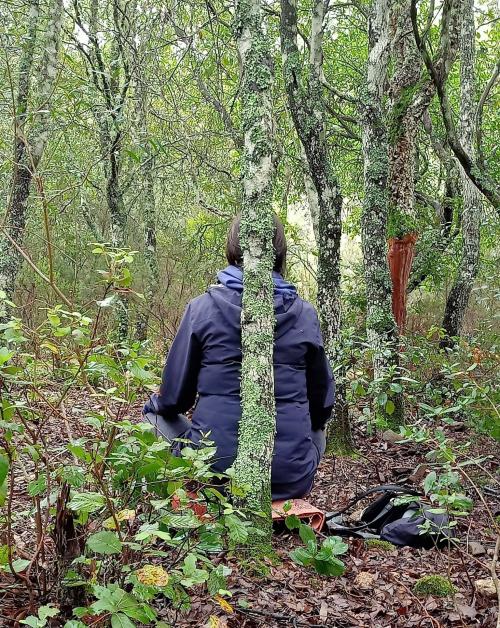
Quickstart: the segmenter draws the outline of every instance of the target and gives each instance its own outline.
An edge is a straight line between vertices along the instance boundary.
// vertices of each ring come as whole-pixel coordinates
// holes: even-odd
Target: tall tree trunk
[[[91,0],[87,26],[83,17],[79,0],[74,0],[75,20],[77,25],[88,34],[88,46],[84,46],[77,39],[75,42],[81,53],[92,81],[101,99],[94,111],[99,133],[106,183],[106,201],[110,222],[110,240],[113,247],[124,248],[127,244],[127,214],[124,201],[121,177],[121,163],[123,147],[124,122],[123,117],[131,79],[126,47],[129,43],[127,38],[131,37],[131,21],[126,8],[120,7],[120,0],[113,0],[111,34],[108,53],[105,46],[100,42],[99,31],[102,27],[99,0]],[[116,312],[118,327],[118,339],[122,341],[127,339],[129,332],[129,307],[126,295],[118,293]]]
[[[369,21],[369,50],[366,83],[362,92],[360,108],[362,132],[362,146],[364,162],[364,199],[361,223],[361,230],[367,301],[367,337],[373,353],[374,379],[382,380],[395,373],[399,366],[398,346],[399,342],[398,330],[392,313],[391,298],[391,283],[387,261],[386,246],[387,225],[389,198],[387,186],[388,172],[388,152],[387,135],[382,104],[389,52],[388,0],[374,0]],[[396,424],[403,420],[403,406],[401,396],[395,398],[395,411],[387,418]]]
[[[139,79],[136,87],[139,100],[137,114],[139,118],[139,130],[143,159],[141,168],[145,190],[142,204],[144,224],[144,258],[147,275],[145,279],[145,308],[139,315],[136,326],[137,338],[142,341],[146,340],[148,336],[149,315],[154,303],[155,295],[159,285],[159,272],[156,247],[156,213],[155,190],[153,173],[154,163],[154,157],[149,140],[148,123],[148,96],[145,91],[141,80]]]
[[[111,46],[112,51],[109,69],[109,91],[113,109],[107,112],[110,117],[108,128],[111,130],[108,148],[109,167],[106,194],[111,223],[111,244],[118,248],[125,248],[127,244],[127,214],[124,201],[121,177],[121,164],[123,148],[123,121],[126,99],[130,85],[130,77],[128,69],[128,60],[125,50],[127,34],[123,32],[124,18],[130,28],[130,19],[125,8],[120,7],[121,0],[113,0],[113,38]],[[122,341],[127,339],[129,332],[129,303],[126,295],[120,293],[118,301],[118,338]]]
[[[43,53],[35,90],[36,105],[34,109],[32,127],[28,129],[26,123],[27,113],[29,108],[31,76],[33,69],[36,40],[36,33],[39,23],[39,1],[35,0],[30,3],[28,34],[20,62],[14,126],[14,161],[11,185],[11,191],[6,213],[5,228],[8,234],[22,246],[27,218],[27,209],[31,183],[43,154],[49,133],[50,103],[57,75],[57,60],[62,22],[62,0],[52,0],[49,7],[46,29],[42,41]],[[5,291],[8,297],[12,298],[22,259],[14,250],[6,238],[0,240],[0,289]]]
[[[413,260],[416,236],[415,187],[415,153],[418,118],[412,107],[416,94],[419,90],[419,80],[421,73],[421,58],[416,46],[411,26],[410,7],[410,0],[396,0],[391,7],[390,24],[391,49],[394,71],[390,84],[389,94],[390,98],[388,134],[389,144],[389,164],[388,179],[390,214],[389,265],[392,284],[392,311],[400,332],[403,333],[406,321],[406,297],[408,280]]]
[[[479,271],[480,257],[480,231],[482,208],[482,201],[480,193],[461,166],[460,171],[463,190],[462,231],[462,247],[461,258],[455,281],[447,299],[442,326],[446,335],[442,342],[442,346],[453,346],[455,337],[459,337],[462,331],[463,322],[473,285]],[[462,22],[460,42],[460,51],[461,55],[460,68],[460,141],[465,151],[475,160],[474,137],[474,124],[477,110],[474,99],[475,83],[475,29],[473,0],[464,0],[462,7]]]
[[[297,40],[297,0],[281,0],[281,44],[283,60],[283,72],[291,115],[308,164],[308,175],[315,189],[308,188],[308,194],[312,202],[311,206],[313,225],[317,219],[318,254],[318,307],[326,353],[336,373],[337,382],[335,416],[329,427],[330,447],[342,453],[353,451],[353,445],[346,400],[345,370],[342,365],[339,339],[341,324],[340,269],[341,218],[342,200],[339,185],[331,164],[325,133],[325,115],[322,90],[323,54],[323,31],[326,6],[324,0],[314,0],[312,11],[310,56],[307,77],[303,76]]]
[[[273,238],[272,187],[273,168],[271,135],[272,121],[270,93],[273,79],[272,62],[267,34],[264,29],[263,3],[259,0],[238,0],[236,7],[236,40],[242,66],[241,100],[244,137],[243,201],[240,237],[243,254],[244,282],[241,325],[242,363],[241,388],[242,415],[240,423],[237,456],[234,464],[235,484],[247,486],[246,503],[252,510],[266,512],[266,518],[257,523],[267,533],[263,544],[270,543],[271,531],[271,464],[276,426],[276,414],[274,390],[273,355],[275,318],[274,314],[272,269],[274,262]],[[252,545],[262,543],[263,537],[254,537],[249,540]]]

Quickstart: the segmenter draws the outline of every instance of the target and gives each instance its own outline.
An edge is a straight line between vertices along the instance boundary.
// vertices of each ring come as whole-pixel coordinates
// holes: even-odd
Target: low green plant
[[[294,562],[306,567],[312,567],[318,574],[329,576],[341,576],[345,571],[345,564],[337,557],[346,553],[348,549],[348,545],[338,536],[326,537],[319,546],[316,534],[310,526],[301,522],[299,518],[295,515],[288,515],[285,519],[286,526],[291,530],[297,529],[300,537],[305,546],[296,548],[290,552],[290,556]]]
[[[445,597],[454,595],[456,591],[455,587],[449,579],[443,576],[435,574],[424,576],[417,580],[413,588],[414,594],[421,596],[431,595],[439,597]]]
[[[37,616],[31,615],[25,619],[20,621],[19,623],[29,626],[33,628],[43,628],[47,625],[51,618],[59,614],[59,609],[50,604],[49,605],[41,606],[38,611]]]

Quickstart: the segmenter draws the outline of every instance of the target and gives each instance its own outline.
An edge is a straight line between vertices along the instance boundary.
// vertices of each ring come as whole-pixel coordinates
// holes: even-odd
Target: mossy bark
[[[390,6],[390,34],[393,71],[388,92],[389,97],[388,133],[389,145],[388,158],[389,162],[388,177],[389,199],[389,254],[391,261],[392,299],[392,309],[400,334],[404,333],[407,318],[406,301],[409,273],[412,267],[417,230],[415,200],[415,163],[417,131],[421,116],[429,104],[434,92],[434,85],[426,75],[422,76],[422,62],[412,31],[410,10],[411,0],[396,0]]]
[[[138,121],[137,127],[142,156],[141,172],[143,181],[144,191],[142,202],[142,212],[144,223],[144,253],[145,271],[144,308],[139,314],[136,325],[136,335],[139,341],[144,341],[148,337],[150,313],[155,303],[155,297],[160,283],[156,244],[156,201],[154,175],[155,156],[149,140],[148,121],[149,99],[142,80],[138,80],[136,84],[136,93],[138,101],[136,114]]]
[[[103,166],[105,179],[106,200],[109,216],[109,227],[110,241],[114,247],[123,248],[127,243],[127,213],[124,200],[121,172],[124,134],[124,121],[123,116],[131,80],[129,59],[126,50],[129,40],[133,38],[132,27],[125,10],[120,4],[121,0],[113,0],[111,4],[113,23],[113,36],[108,45],[103,45],[99,37],[100,16],[104,6],[97,0],[92,0],[88,17],[88,28],[83,22],[79,7],[76,13],[76,22],[83,30],[88,32],[89,40],[88,51],[81,50],[83,59],[100,99],[94,109],[94,114],[99,131]],[[125,294],[118,294],[116,310],[118,340],[125,341],[129,334],[129,305]]]
[[[261,1],[257,0],[238,0],[236,8],[235,25],[237,45],[242,67],[241,101],[244,138],[243,179],[243,202],[240,232],[244,271],[241,328],[242,360],[241,389],[242,414],[240,423],[237,455],[234,465],[234,483],[247,488],[246,504],[251,510],[265,515],[256,517],[256,524],[266,536],[250,536],[249,545],[270,545],[271,529],[271,464],[276,426],[276,414],[274,390],[273,353],[275,320],[273,298],[272,268],[274,263],[273,236],[272,187],[273,168],[271,132],[272,127],[270,94],[273,78],[273,69],[268,38],[263,26],[264,20]]]
[[[329,427],[329,448],[342,453],[351,452],[354,448],[349,420],[345,386],[345,370],[342,366],[339,338],[341,326],[340,263],[341,223],[342,198],[338,182],[330,159],[325,132],[325,114],[322,89],[323,51],[323,35],[325,11],[325,3],[321,0],[314,0],[312,10],[309,62],[304,69],[297,43],[297,0],[282,0],[280,29],[283,64],[283,72],[289,107],[296,131],[302,146],[308,167],[308,178],[315,190],[307,190],[312,199],[311,210],[318,246],[318,309],[326,353],[336,373],[336,402],[333,419]]]
[[[452,288],[447,299],[442,326],[446,335],[442,342],[442,346],[453,346],[455,339],[460,336],[466,311],[474,283],[479,270],[480,260],[480,230],[482,210],[482,201],[480,193],[461,167],[461,177],[463,190],[462,231],[462,247],[460,263]],[[474,122],[476,118],[476,107],[474,98],[475,88],[475,29],[473,0],[464,0],[463,7],[460,43],[461,62],[460,67],[460,137],[461,143],[465,150],[475,159],[474,136]]]
[[[26,125],[30,107],[31,85],[34,63],[37,31],[40,19],[39,1],[31,1],[28,16],[28,33],[20,61],[16,107],[13,166],[10,195],[5,220],[5,228],[11,237],[22,247],[27,218],[28,202],[32,180],[36,173],[45,148],[50,130],[50,106],[57,76],[58,53],[63,13],[62,0],[52,0],[49,5],[45,31],[42,41],[43,54],[37,76],[33,97],[34,105],[31,112],[31,126]],[[5,237],[0,242],[0,289],[5,291],[8,297],[12,298],[22,259]]]
[[[399,334],[392,312],[391,296],[392,292],[386,253],[387,227],[389,202],[388,185],[388,139],[382,102],[383,98],[389,52],[388,0],[374,0],[369,21],[369,51],[366,83],[361,95],[360,113],[362,130],[362,143],[364,163],[364,184],[365,192],[361,222],[362,245],[367,297],[367,336],[373,355],[374,379],[382,381],[398,373],[399,365]],[[403,401],[398,397],[394,414],[385,418],[393,424],[403,422]]]

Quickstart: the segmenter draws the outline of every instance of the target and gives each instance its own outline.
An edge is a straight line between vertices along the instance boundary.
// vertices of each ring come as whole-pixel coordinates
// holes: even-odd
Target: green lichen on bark
[[[270,545],[271,527],[271,464],[276,424],[274,388],[273,355],[275,316],[274,315],[272,269],[274,265],[272,195],[272,173],[271,107],[270,94],[273,72],[268,38],[263,28],[263,16],[261,4],[258,0],[239,0],[236,9],[236,37],[243,70],[241,91],[242,109],[242,124],[244,133],[243,178],[243,202],[240,232],[240,240],[243,253],[244,282],[241,325],[242,362],[241,389],[242,414],[239,427],[238,451],[234,466],[234,485],[247,488],[245,503],[256,514],[255,523],[265,536],[250,535],[249,546],[266,546]]]
[[[312,9],[309,63],[304,63],[297,44],[298,26],[297,0],[282,0],[280,30],[284,80],[291,116],[302,146],[312,190],[311,216],[317,219],[318,271],[317,277],[318,289],[318,309],[326,354],[336,372],[337,386],[334,414],[328,429],[328,448],[339,453],[353,452],[354,448],[349,420],[346,392],[346,377],[340,349],[341,314],[340,283],[341,276],[340,269],[341,216],[343,201],[338,181],[334,170],[325,132],[325,110],[322,79],[323,55],[323,34],[325,14],[325,4],[320,0],[314,0]]]
[[[369,54],[366,85],[361,93],[360,104],[364,166],[364,182],[365,192],[361,222],[361,231],[367,302],[367,317],[366,321],[367,339],[371,346],[375,381],[386,382],[389,373],[399,370],[399,335],[392,311],[392,292],[386,250],[389,197],[388,181],[389,173],[389,148],[383,103],[389,48],[389,28],[388,19],[389,3],[385,0],[375,0],[372,6],[369,30]],[[403,400],[398,396],[395,400],[395,410],[391,416],[382,417],[394,425],[403,422]]]

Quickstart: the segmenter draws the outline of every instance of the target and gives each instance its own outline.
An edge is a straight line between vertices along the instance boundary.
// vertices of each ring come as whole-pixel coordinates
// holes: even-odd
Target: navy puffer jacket
[[[184,435],[195,443],[207,432],[218,448],[214,470],[224,472],[234,461],[237,449],[238,427],[240,416],[241,330],[240,326],[242,285],[236,267],[228,267],[230,280],[215,286],[189,303],[168,355],[159,394],[152,397],[145,407],[145,412],[156,412],[167,420],[190,409],[198,396],[192,418],[190,434]],[[274,273],[275,291],[274,300],[276,320],[274,355],[274,370],[277,417],[277,429],[272,466],[272,499],[285,499],[304,496],[310,491],[320,457],[319,451],[311,438],[312,430],[323,429],[331,414],[334,401],[334,386],[332,374],[325,354],[317,316],[313,307],[298,296],[295,289]],[[291,289],[280,290],[281,283]]]

